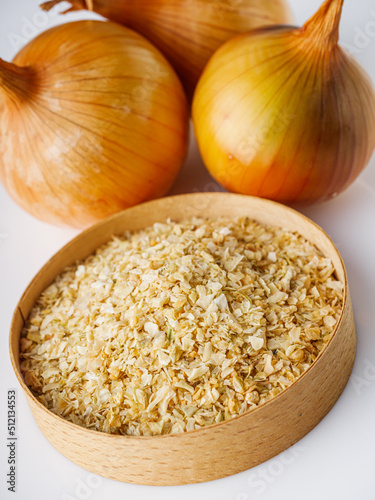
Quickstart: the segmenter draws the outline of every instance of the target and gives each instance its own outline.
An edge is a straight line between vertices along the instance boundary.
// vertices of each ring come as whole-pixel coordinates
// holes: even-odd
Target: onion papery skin
[[[195,132],[204,163],[214,178],[229,191],[263,197],[288,204],[309,204],[331,198],[343,191],[354,181],[369,161],[375,146],[375,97],[372,83],[361,67],[337,45],[338,23],[333,24],[333,16],[339,12],[327,11],[331,22],[324,32],[324,11],[303,28],[279,27],[258,30],[236,37],[222,46],[211,59],[204,72],[195,93],[192,112]],[[325,2],[324,7],[333,9],[339,2]]]
[[[53,28],[40,35],[21,50],[11,64],[0,61],[0,179],[13,199],[27,211],[39,219],[55,224],[82,228],[128,207],[166,194],[174,181],[185,158],[187,150],[189,113],[186,97],[177,75],[163,55],[145,38],[131,30],[112,22],[92,21],[78,21]]]
[[[237,35],[259,27],[278,24],[289,24],[294,21],[287,0],[101,0],[70,0],[71,7],[68,11],[73,10],[90,9],[111,20],[132,28],[145,36],[162,51],[176,70],[184,85],[187,94],[190,99],[203,70],[210,57],[223,43]],[[42,4],[42,8],[49,9],[62,1],[53,0]]]

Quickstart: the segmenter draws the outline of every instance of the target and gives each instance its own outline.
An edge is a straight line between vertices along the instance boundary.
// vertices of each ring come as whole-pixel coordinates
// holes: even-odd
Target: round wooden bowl
[[[280,204],[261,199],[233,194],[202,193],[177,196],[149,202],[127,210],[99,223],[80,234],[52,257],[31,282],[21,298],[13,316],[10,334],[10,352],[13,368],[24,392],[38,426],[53,446],[72,461],[90,471],[106,477],[126,482],[149,485],[176,485],[214,480],[249,469],[273,457],[297,442],[318,424],[334,405],[346,385],[352,369],[356,348],[356,335],[346,273],[342,259],[331,240],[316,224],[297,212]],[[149,437],[120,436],[89,430],[69,422],[47,410],[33,395],[26,385],[20,372],[19,351],[20,334],[31,309],[41,293],[64,268],[89,255],[113,236],[129,230],[137,230],[170,218],[177,221],[195,216],[214,217],[223,216],[246,216],[265,224],[282,227],[299,233],[316,245],[324,255],[332,260],[338,277],[345,285],[343,312],[334,334],[322,354],[297,382],[273,399],[259,407],[233,419],[199,430],[181,434]]]

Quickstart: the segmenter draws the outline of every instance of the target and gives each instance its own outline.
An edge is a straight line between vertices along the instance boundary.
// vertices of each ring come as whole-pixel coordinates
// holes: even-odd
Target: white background
[[[328,232],[340,250],[347,267],[357,326],[358,350],[352,378],[341,398],[326,418],[307,436],[294,447],[266,463],[249,471],[218,481],[197,485],[163,488],[130,485],[94,476],[69,461],[52,447],[38,429],[10,366],[7,343],[12,312],[24,289],[33,276],[51,255],[77,233],[72,230],[56,228],[36,220],[20,209],[0,186],[0,365],[0,499],[38,500],[128,499],[137,500],[207,499],[224,500],[292,500],[296,499],[311,500],[374,500],[375,438],[375,225],[375,157],[366,170],[352,187],[333,201],[306,209],[305,213]],[[20,47],[15,45],[16,36],[27,38],[54,24],[89,16],[76,14],[63,17],[49,15],[48,20],[39,15],[38,0],[0,0],[0,57],[9,61]],[[341,42],[347,46],[375,80],[375,5],[372,0],[346,0],[341,28]],[[17,494],[9,493],[6,488],[6,437],[7,389],[17,389],[18,433]],[[203,167],[192,137],[189,158],[172,193],[218,189]],[[298,25],[318,8],[321,0],[290,0]]]

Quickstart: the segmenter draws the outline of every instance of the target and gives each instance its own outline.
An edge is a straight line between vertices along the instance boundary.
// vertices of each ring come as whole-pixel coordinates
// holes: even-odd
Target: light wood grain
[[[150,202],[127,210],[88,229],[69,243],[46,264],[32,281],[21,298],[14,314],[10,335],[10,354],[13,367],[38,425],[45,436],[58,450],[74,462],[95,473],[125,482],[150,485],[175,485],[207,481],[224,477],[253,467],[280,453],[299,440],[318,424],[339,398],[350,376],[356,352],[356,338],[354,320],[344,264],[332,241],[318,226],[296,211],[273,202],[239,195],[216,193],[202,193],[166,198]],[[50,412],[31,394],[22,377],[19,364],[19,340],[24,321],[40,294],[66,266],[86,257],[116,234],[143,228],[157,221],[165,221],[168,217],[179,220],[193,216],[247,216],[265,224],[280,226],[298,232],[312,242],[328,257],[332,259],[338,278],[345,284],[344,309],[334,335],[323,353],[309,370],[296,382],[277,397],[258,408],[227,422],[184,434],[148,437],[116,436],[89,430],[66,421]]]

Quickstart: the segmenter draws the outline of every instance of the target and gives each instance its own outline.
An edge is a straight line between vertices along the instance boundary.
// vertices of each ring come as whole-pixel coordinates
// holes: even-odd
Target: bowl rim
[[[214,192],[200,192],[169,196],[145,202],[126,209],[102,220],[87,228],[71,239],[49,258],[46,262],[37,272],[24,290],[13,312],[10,328],[9,339],[9,351],[12,367],[17,379],[25,394],[26,398],[29,398],[36,407],[40,411],[49,419],[53,419],[57,425],[66,425],[73,430],[86,433],[88,437],[103,439],[116,439],[149,440],[156,441],[168,439],[180,439],[188,436],[206,433],[212,430],[221,428],[246,417],[258,413],[274,404],[284,395],[298,384],[315,369],[319,366],[323,357],[327,354],[332,343],[341,327],[348,303],[349,290],[347,274],[343,258],[329,235],[316,223],[303,214],[292,208],[271,200],[241,194]],[[41,403],[33,393],[24,380],[21,370],[17,365],[16,357],[13,352],[12,342],[14,335],[17,315],[20,315],[24,325],[26,321],[22,313],[20,306],[28,292],[38,281],[43,272],[61,253],[81,239],[123,217],[123,214],[135,211],[140,207],[171,201],[178,198],[191,199],[203,195],[213,198],[225,198],[252,199],[269,206],[273,206],[299,218],[316,229],[322,234],[337,256],[343,275],[343,304],[339,320],[336,324],[329,340],[314,362],[310,365],[308,369],[289,386],[271,399],[254,408],[233,417],[229,420],[225,420],[199,429],[179,433],[147,436],[143,435],[139,436],[109,433],[102,431],[89,429],[82,425],[71,422],[50,410]],[[303,237],[315,246],[314,242],[305,237]],[[17,334],[21,338],[21,330]],[[276,225],[273,227],[282,227]]]

